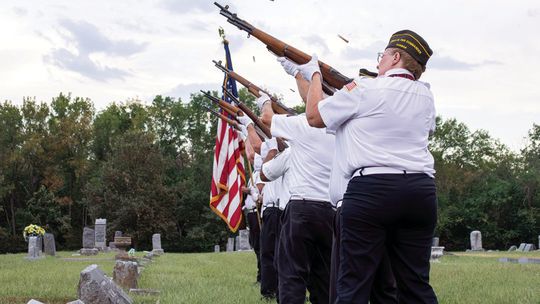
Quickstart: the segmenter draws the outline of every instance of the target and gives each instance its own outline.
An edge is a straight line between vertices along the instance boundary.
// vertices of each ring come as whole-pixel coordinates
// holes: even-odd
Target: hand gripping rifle
[[[254,122],[255,126],[259,128],[264,134],[267,139],[272,137],[270,130],[267,126],[262,123],[255,113],[248,107],[225,88],[223,88],[224,93],[235,102],[236,105]],[[289,146],[280,138],[276,138],[278,149],[280,152]]]
[[[260,92],[263,92],[268,95],[271,99],[272,108],[276,113],[280,114],[284,114],[295,115],[297,114],[293,109],[289,108],[283,104],[269,93],[263,90],[240,75],[233,71],[227,68],[221,64],[221,61],[212,60],[216,67],[225,73],[230,77],[234,79],[240,83],[247,88],[250,93],[257,97],[260,97]]]
[[[220,14],[226,17],[228,22],[245,31],[248,33],[248,37],[253,36],[255,37],[266,45],[268,50],[279,56],[283,56],[288,58],[298,64],[305,64],[311,60],[311,56],[291,46],[264,32],[238,17],[236,13],[232,13],[228,10],[228,6],[223,6],[216,2],[213,3],[220,8]],[[351,82],[353,79],[345,76],[330,66],[319,60],[319,64],[323,79],[330,87],[323,85],[324,92],[332,96],[334,91],[330,89],[332,88],[339,90],[345,85]]]

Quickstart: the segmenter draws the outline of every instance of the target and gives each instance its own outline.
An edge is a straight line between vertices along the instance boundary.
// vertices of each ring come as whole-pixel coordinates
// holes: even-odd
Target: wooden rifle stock
[[[282,114],[296,115],[297,113],[292,109],[286,106],[270,94],[249,81],[237,73],[228,69],[220,63],[222,61],[218,61],[212,60],[216,67],[225,73],[230,77],[234,79],[240,83],[247,88],[250,93],[257,97],[261,96],[260,92],[263,92],[269,96],[270,96],[272,107],[275,113]]]
[[[220,99],[216,97],[211,95],[210,92],[206,92],[202,90],[199,91],[204,94],[208,99],[215,103],[221,108],[229,114],[236,118],[236,116],[242,116],[244,115],[242,111],[237,107]]]
[[[209,107],[202,105],[205,109],[219,118],[223,120],[224,120],[235,129],[238,131],[241,131],[237,121],[231,119],[220,113]]]
[[[257,116],[249,107],[239,100],[231,93],[224,87],[224,93],[235,102],[242,111],[252,120],[256,127],[257,127],[264,133],[267,138],[272,138],[271,131]],[[289,146],[280,138],[276,138],[277,143],[279,151],[282,151]]]
[[[242,30],[255,37],[266,45],[268,50],[277,55],[286,57],[298,64],[305,64],[311,60],[311,56],[293,47],[278,39],[255,27],[244,20],[238,18],[237,14],[232,13],[228,10],[228,6],[223,7],[215,1],[214,4],[220,8],[220,14],[227,18],[227,21]],[[319,61],[319,64],[323,79],[330,87],[338,90],[348,83],[350,83],[353,79],[345,76],[335,69],[322,61]],[[330,88],[323,85],[323,88],[327,94],[332,95],[334,91]]]

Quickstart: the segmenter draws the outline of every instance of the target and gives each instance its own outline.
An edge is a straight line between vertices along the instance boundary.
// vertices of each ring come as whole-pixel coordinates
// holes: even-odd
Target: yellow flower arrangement
[[[23,235],[24,239],[26,240],[28,237],[33,236],[42,236],[45,234],[45,230],[41,227],[37,225],[31,224],[24,228]]]

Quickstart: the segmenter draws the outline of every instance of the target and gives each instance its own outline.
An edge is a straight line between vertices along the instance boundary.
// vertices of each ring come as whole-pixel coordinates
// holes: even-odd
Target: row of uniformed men
[[[261,293],[264,297],[276,297],[280,303],[292,304],[305,302],[306,288],[311,303],[414,303],[436,303],[437,299],[429,283],[429,247],[436,221],[436,209],[433,158],[427,149],[428,135],[434,130],[435,114],[432,95],[427,85],[418,81],[432,52],[426,42],[414,32],[406,30],[393,34],[379,64],[379,77],[372,79],[358,78],[331,97],[323,100],[320,73],[316,56],[307,65],[299,66],[283,58],[278,59],[287,73],[295,77],[301,97],[307,104],[307,115],[288,116],[274,114],[267,95],[263,94],[257,100],[263,123],[270,127],[273,138],[262,142],[256,134],[252,121],[246,116],[239,117],[245,137],[255,152],[255,187],[250,189],[251,200],[255,200],[261,192],[263,201],[260,255]],[[285,139],[290,147],[278,154],[275,137]],[[342,215],[341,201],[347,208]],[[395,243],[388,247],[388,239]]]

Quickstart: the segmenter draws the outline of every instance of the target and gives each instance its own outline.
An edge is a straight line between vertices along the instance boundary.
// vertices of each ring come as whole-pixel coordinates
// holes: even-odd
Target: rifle
[[[228,9],[228,5],[224,7],[218,3],[214,2],[215,5],[220,8],[220,14],[227,18],[227,21],[242,30],[247,32],[248,36],[253,36],[255,37],[266,45],[268,50],[278,56],[283,56],[288,58],[298,64],[305,64],[311,60],[311,56],[285,43],[255,27],[244,20],[240,19],[235,13],[231,13]],[[345,76],[330,66],[319,60],[319,64],[323,79],[330,87],[323,85],[323,90],[329,95],[333,95],[334,91],[330,89],[333,88],[339,90],[345,85],[351,82],[353,79]]]
[[[244,115],[242,111],[238,108],[231,104],[211,95],[210,92],[206,92],[202,90],[199,91],[204,94],[208,99],[215,103],[221,108],[229,114],[233,116],[235,118],[238,116],[242,116]]]
[[[241,83],[245,87],[247,88],[250,93],[257,97],[261,96],[260,92],[263,92],[269,96],[271,100],[272,108],[276,113],[281,114],[286,114],[295,115],[297,114],[293,109],[289,108],[283,104],[269,93],[263,90],[232,70],[230,70],[221,64],[221,61],[212,60],[216,67],[225,73],[230,77]]]
[[[238,131],[241,131],[240,126],[239,128],[238,122],[235,121],[218,112],[211,108],[204,105],[202,105],[202,107],[219,118],[223,120],[224,120],[235,129]]]
[[[264,125],[253,111],[237,98],[224,87],[223,92],[237,104],[240,109],[254,122],[255,126],[259,128],[264,134],[268,138],[272,137],[270,130],[266,125]],[[276,138],[277,143],[279,151],[282,151],[289,146],[280,138]]]

